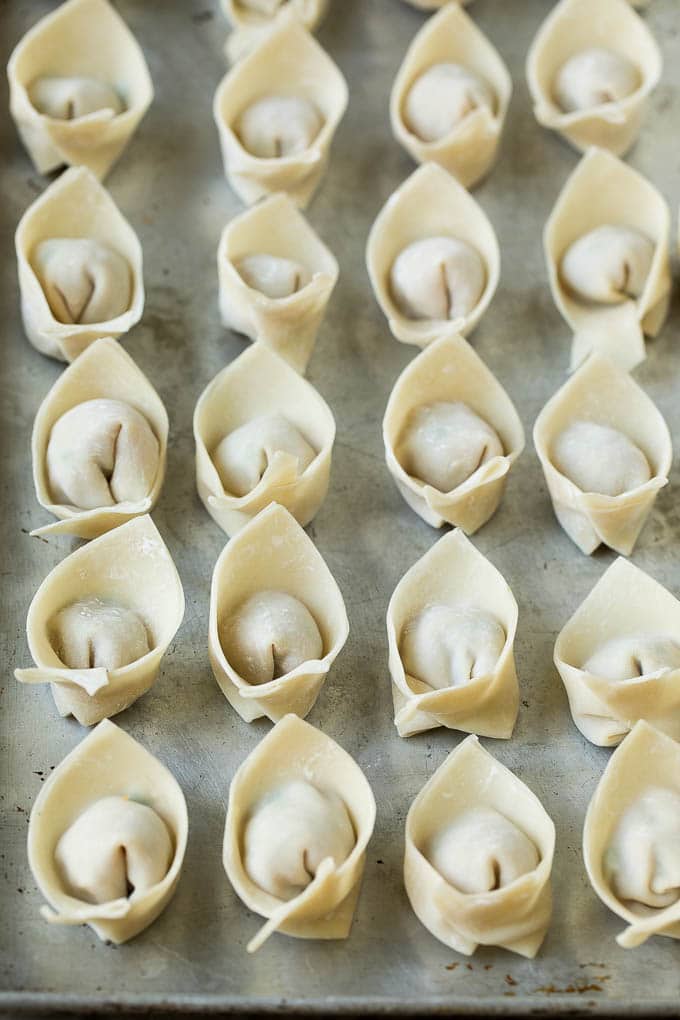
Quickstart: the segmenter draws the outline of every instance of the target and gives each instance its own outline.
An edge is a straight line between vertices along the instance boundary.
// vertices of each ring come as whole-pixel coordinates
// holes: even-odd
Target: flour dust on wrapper
[[[220,310],[223,324],[273,349],[299,372],[304,373],[316,341],[316,336],[338,277],[338,263],[287,194],[274,194],[231,220],[224,229],[218,250],[218,269]]]
[[[24,330],[31,343],[42,353],[63,361],[73,361],[92,341],[105,336],[116,338],[128,332],[141,317],[144,306],[142,250],[136,234],[107,191],[86,167],[74,167],[64,172],[33,203],[24,214],[17,228],[15,239]],[[69,322],[58,319],[48,299],[52,275],[57,288],[64,290],[62,259],[56,241],[89,241],[127,263],[130,277],[126,287],[129,298],[113,317],[100,322],[80,321],[77,315]],[[97,292],[110,288],[112,302],[116,300],[119,286],[118,276],[107,276],[105,267],[96,277]],[[82,258],[82,274],[86,283],[96,270],[89,250]],[[40,262],[36,258],[47,241],[54,247],[48,260]]]
[[[458,529],[438,540],[432,548],[405,573],[392,595],[386,615],[395,725],[402,738],[440,726],[502,739],[511,737],[518,711],[519,695],[513,650],[518,611],[516,601],[502,575]]]
[[[243,202],[250,205],[275,192],[286,192],[299,208],[305,208],[319,184],[328,162],[333,135],[344,114],[348,99],[347,83],[333,61],[302,25],[291,18],[286,18],[266,36],[259,46],[229,71],[215,92],[213,112],[221,144],[225,173],[232,188]],[[251,151],[254,140],[259,146],[268,140],[265,156]],[[246,126],[249,132],[248,139],[239,134]]]
[[[383,435],[387,466],[400,492],[410,507],[432,526],[439,527],[449,523],[471,534],[480,528],[497,509],[502,498],[508,473],[524,446],[523,428],[514,406],[504,389],[462,336],[449,334],[439,338],[415,358],[400,375],[391,392],[383,422]],[[442,410],[461,410],[473,421],[467,430],[456,427],[449,429],[450,449],[446,447],[444,422],[435,422],[428,442],[427,429],[420,429],[417,437],[424,443],[423,460],[429,449],[438,455],[445,454],[447,468],[456,460],[460,462],[461,470],[451,489],[445,491],[419,473],[417,441],[410,444],[413,463],[404,461],[404,440],[415,415],[422,414],[423,409]],[[467,431],[475,446],[468,457],[459,440]],[[485,435],[475,435],[475,424],[478,431],[483,426],[494,440],[494,449]]]
[[[449,3],[425,23],[413,39],[393,84],[390,103],[391,126],[395,138],[418,163],[433,162],[441,165],[466,187],[472,187],[489,172],[495,160],[512,91],[511,77],[499,54],[458,3]],[[460,90],[460,109],[452,109],[450,118],[443,117],[447,102],[452,103],[456,90]],[[419,125],[420,116],[433,123],[424,132]]]
[[[308,31],[313,32],[319,26],[327,11],[329,0],[221,0],[222,8],[232,27],[225,49],[229,61],[233,63],[250,53],[282,20],[291,17],[301,23]]]
[[[304,718],[313,707],[328,673],[347,639],[349,627],[342,595],[326,563],[306,533],[283,507],[272,503],[226,545],[215,566],[211,589],[209,635],[209,653],[214,676],[227,700],[247,723],[264,716],[275,722],[291,711]],[[243,676],[242,663],[257,670],[251,681]],[[291,620],[301,620],[306,628],[302,635],[291,626]],[[318,631],[316,642],[306,644],[307,629]],[[304,658],[309,648],[318,650],[316,656]],[[296,666],[286,669],[297,651]],[[252,607],[252,600],[258,597],[259,605]]]
[[[444,945],[469,957],[480,945],[504,948],[528,958],[534,958],[545,938],[552,912],[551,873],[555,842],[555,827],[537,797],[523,783],[481,746],[476,735],[470,735],[449,755],[414,800],[407,815],[404,882],[411,905],[422,924]]]
[[[16,47],[9,60],[10,109],[22,139],[37,170],[45,174],[64,165],[84,165],[99,178],[103,178],[120,155],[141,121],[153,98],[153,86],[142,50],[127,26],[107,0],[67,0],[33,26]],[[118,95],[120,110],[110,104],[81,116],[62,117],[44,114],[36,106],[32,86],[48,75],[53,86],[59,88],[70,79],[77,84],[91,80],[100,85],[107,85]]]
[[[152,509],[158,499],[165,475],[168,434],[168,417],[161,399],[129,355],[110,337],[96,341],[66,369],[53,385],[40,406],[33,425],[32,454],[34,485],[40,505],[57,517],[57,521],[34,530],[33,534],[66,533],[86,539],[94,538]],[[107,498],[99,506],[87,483],[92,482],[92,492],[104,491]],[[121,494],[115,484],[119,472],[124,472],[125,480]],[[101,412],[114,413],[106,429]],[[113,459],[109,465],[102,462],[108,448]],[[58,457],[53,458],[55,437],[59,444]],[[146,440],[142,450],[135,442],[138,438]],[[135,432],[140,429],[144,430],[141,438]]]
[[[554,660],[566,689],[574,723],[587,739],[600,746],[614,746],[621,742],[640,718],[677,740],[680,736],[680,601],[654,579],[625,559],[619,557],[606,571],[560,632],[555,645]]]
[[[533,429],[534,445],[542,467],[557,519],[567,534],[584,553],[591,554],[601,543],[626,556],[630,555],[660,489],[667,484],[672,461],[672,446],[668,428],[661,414],[651,400],[631,376],[606,358],[593,354],[547,403],[537,418]],[[559,470],[555,462],[559,453],[563,470]],[[602,491],[611,483],[611,492]]]
[[[671,288],[669,248],[670,212],[661,194],[637,172],[603,149],[591,148],[584,156],[565,184],[547,222],[544,234],[544,249],[553,299],[562,315],[574,332],[571,354],[571,369],[576,368],[593,350],[608,357],[623,368],[631,369],[645,358],[645,336],[655,337],[662,327],[668,312]],[[649,248],[649,254],[637,274],[635,262],[640,260],[634,247],[636,242]],[[607,231],[599,245],[598,232]],[[641,277],[632,288],[634,274]]]
[[[28,835],[28,852],[30,868],[41,892],[51,906],[42,908],[42,917],[51,924],[70,926],[89,925],[101,940],[119,944],[130,940],[150,925],[168,905],[179,881],[187,842],[188,820],[185,798],[175,778],[166,767],[124,731],[106,719],[87,735],[50,775],[40,791],[31,811]],[[122,862],[126,872],[119,876],[121,890],[115,899],[103,898]],[[97,812],[96,827],[87,823],[87,814]],[[148,879],[133,885],[138,876]],[[121,855],[121,841],[126,851]]]
[[[365,776],[352,757],[327,736],[294,715],[285,715],[240,766],[230,785],[222,860],[229,880],[246,907],[268,920],[247,947],[255,952],[274,931],[305,939],[342,939],[348,937],[361,885],[366,847],[372,835],[376,809],[374,797]],[[260,883],[268,876],[267,886],[276,890],[285,882],[290,886],[293,871],[298,876],[284,898],[273,894]],[[322,813],[306,809],[309,803],[323,798],[327,809]],[[331,844],[326,837],[330,822],[337,835]],[[313,862],[313,874],[305,865],[305,861]],[[325,816],[326,825],[319,825],[319,818]]]
[[[149,516],[139,516],[72,552],[50,572],[38,589],[29,607],[26,626],[29,649],[36,667],[15,670],[16,679],[25,684],[50,683],[56,706],[61,716],[73,715],[82,725],[89,726],[125,710],[152,687],[158,675],[161,661],[178,629],[184,614],[184,592],[170,553]],[[109,618],[119,609],[134,614],[146,631],[148,651],[132,661],[123,653],[134,646],[129,643],[129,627],[123,618],[121,628],[112,636]],[[72,654],[85,654],[86,658],[72,667],[61,658],[65,652]]]
[[[576,150],[585,151],[592,146],[599,146],[618,156],[624,155],[634,143],[639,133],[648,97],[661,77],[662,61],[659,49],[649,29],[627,0],[561,0],[548,15],[533,41],[527,58],[526,73],[537,119],[543,126],[559,131]],[[587,65],[576,65],[574,89],[585,90],[584,74],[591,77],[593,91],[592,104],[566,111],[559,105],[555,92],[558,76],[568,62],[584,54],[592,56]],[[617,87],[618,79],[627,78],[624,67],[633,74],[633,80],[623,88]],[[620,72],[616,65],[617,56],[622,67]]]
[[[500,272],[500,252],[493,227],[477,202],[446,170],[432,162],[420,167],[391,195],[374,221],[366,246],[366,263],[374,295],[387,319],[392,335],[402,342],[424,347],[446,331],[459,332],[465,337],[476,327],[490,303],[497,288]],[[433,241],[453,242],[468,257],[462,262],[452,254],[426,253],[432,262],[414,259],[419,269],[418,278],[413,275],[414,294],[409,280],[395,274],[400,260],[412,247]],[[396,281],[402,289],[408,287],[410,294],[424,309],[411,315],[393,289]],[[480,280],[477,296],[460,312],[457,298],[461,293],[470,297],[471,269]],[[434,315],[427,312],[431,301],[435,302]],[[443,302],[444,310],[440,313],[436,308]]]
[[[638,947],[656,934],[680,940],[680,745],[645,721],[640,719],[612,755],[588,806],[583,833],[583,850],[586,869],[595,893],[606,906],[625,921],[627,926],[616,938],[618,945],[627,949]]]
[[[194,414],[194,436],[196,444],[196,473],[199,496],[212,517],[228,535],[233,536],[271,503],[281,503],[304,527],[310,522],[323,502],[328,488],[335,431],[335,421],[329,407],[315,388],[265,345],[258,342],[246,350],[215,377],[198,400]],[[308,450],[308,458],[302,463],[295,450]],[[292,434],[295,446],[281,442]],[[237,493],[233,488],[234,479],[242,483]]]

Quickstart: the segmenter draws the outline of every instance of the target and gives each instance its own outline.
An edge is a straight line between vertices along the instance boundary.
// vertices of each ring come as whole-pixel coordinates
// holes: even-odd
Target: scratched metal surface
[[[392,726],[384,622],[387,599],[400,576],[438,537],[402,502],[384,469],[380,422],[391,384],[415,352],[393,341],[370,292],[363,261],[365,239],[377,209],[413,167],[390,137],[386,108],[390,83],[422,16],[394,0],[337,0],[319,37],[350,80],[351,103],[334,145],[330,169],[308,216],[338,257],[342,273],[308,375],[336,412],[338,432],[329,497],[309,530],[345,594],[352,633],[310,718],[356,757],[374,787],[379,809],[354,928],[348,941],[327,944],[274,937],[255,957],[246,956],[245,943],[260,925],[231,891],[220,862],[227,789],[235,769],[266,732],[267,724],[246,725],[230,709],[209,672],[206,639],[210,573],[225,538],[204,512],[194,489],[191,420],[195,399],[212,376],[245,345],[219,326],[215,253],[222,225],[240,209],[224,180],[211,111],[212,93],[224,70],[222,48],[227,28],[215,0],[118,0],[118,7],[148,52],[157,99],[107,184],[141,236],[145,254],[146,310],[124,345],[159,389],[172,417],[168,477],[154,517],[176,560],[187,594],[187,615],[154,689],[116,721],[172,767],[188,798],[190,843],[177,895],[158,922],[131,943],[117,949],[99,943],[90,930],[49,927],[39,918],[40,897],[27,867],[25,846],[28,812],[45,776],[85,734],[75,722],[58,718],[48,690],[19,687],[12,678],[13,666],[29,664],[23,624],[31,595],[49,570],[75,546],[69,538],[31,539],[27,531],[47,520],[32,491],[29,454],[31,419],[61,367],[32,350],[21,333],[12,238],[17,219],[46,183],[33,172],[7,114],[6,88],[0,98],[0,329],[3,361],[1,446],[3,558],[1,703],[3,842],[0,865],[3,1007],[13,1016],[21,1009],[161,1008],[218,1010],[495,1011],[676,1012],[680,989],[677,942],[657,939],[628,954],[613,942],[621,923],[600,904],[586,881],[579,843],[584,811],[609,753],[586,744],[572,724],[551,654],[556,633],[613,557],[608,553],[584,558],[556,526],[531,444],[512,472],[503,508],[474,540],[510,582],[521,608],[516,653],[523,705],[512,741],[484,743],[538,794],[557,824],[554,920],[540,955],[533,963],[499,951],[481,950],[470,960],[456,956],[428,934],[409,909],[401,881],[404,817],[414,795],[461,737],[444,729],[401,741]],[[499,233],[503,259],[501,286],[473,341],[516,402],[528,435],[538,410],[564,379],[569,337],[549,295],[540,242],[541,230],[560,185],[577,161],[574,152],[536,126],[529,105],[522,64],[530,39],[550,5],[542,0],[477,0],[471,11],[510,65],[516,87],[499,164],[477,195]],[[666,53],[666,70],[631,162],[658,184],[676,211],[680,197],[678,0],[653,0],[647,18]],[[677,465],[634,554],[636,563],[679,592],[680,485]],[[678,301],[669,322],[637,375],[680,436]],[[2,61],[26,28],[55,3],[44,0],[7,0],[0,5]]]

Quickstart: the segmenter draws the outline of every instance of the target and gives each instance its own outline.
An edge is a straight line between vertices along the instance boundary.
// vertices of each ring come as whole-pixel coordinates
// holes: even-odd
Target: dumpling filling
[[[634,63],[624,55],[603,47],[592,47],[575,54],[560,67],[554,80],[553,93],[558,106],[566,113],[587,110],[611,103],[619,102],[634,93],[641,83],[640,71]]]
[[[43,76],[32,82],[28,89],[29,100],[38,112],[51,118],[63,120],[75,120],[103,110],[111,110],[115,116],[122,113],[126,108],[121,96],[109,83],[92,77],[82,76]]]
[[[298,463],[298,473],[302,474],[318,454],[297,428],[282,414],[274,413],[255,418],[231,432],[220,441],[213,454],[214,463],[225,491],[239,497],[247,495],[258,485],[276,453],[281,452],[296,458]]]
[[[263,253],[256,253],[240,259],[236,264],[236,269],[246,284],[253,289],[257,290],[272,299],[280,299],[288,297],[298,292],[309,282],[310,275],[304,267],[294,260]]]
[[[238,0],[238,6],[246,10],[269,17],[273,16],[287,4],[287,0]]]
[[[425,142],[436,142],[451,134],[470,113],[485,107],[492,110],[494,105],[493,93],[487,82],[474,72],[457,63],[436,63],[419,75],[409,89],[404,102],[404,120],[410,131]]]
[[[554,466],[583,492],[600,494],[614,497],[633,490],[645,484],[652,476],[649,462],[640,448],[621,431],[595,422],[578,420],[574,422],[562,431],[554,441],[551,455]]]
[[[46,453],[46,467],[51,498],[57,503],[74,506],[81,509],[93,509],[130,501],[140,501],[149,495],[158,472],[160,459],[160,445],[148,421],[137,409],[122,401],[106,399],[94,399],[76,405],[59,418],[51,430]]]
[[[389,280],[392,296],[403,315],[415,320],[453,320],[467,317],[480,301],[486,284],[486,269],[480,254],[473,246],[459,239],[441,236],[423,239],[410,244],[399,253],[390,270]]]
[[[482,894],[501,889],[536,868],[540,860],[539,852],[534,844],[521,829],[494,808],[474,807],[464,811],[449,825],[432,836],[423,852],[434,868],[457,890],[466,894]]]
[[[70,604],[58,611],[49,621],[48,628],[51,644],[63,664],[70,669],[104,668],[111,670],[124,667],[140,659],[150,651],[148,631],[141,617],[133,610],[96,597],[90,597]]]
[[[505,645],[506,635],[504,629],[497,619],[485,611],[470,605],[451,606],[442,604],[435,604],[429,606],[408,621],[401,635],[399,650],[405,672],[410,676],[434,689],[462,686],[477,678],[491,674],[496,667]]]
[[[100,904],[144,893],[165,878],[173,859],[173,842],[166,824],[152,808],[123,796],[109,796],[96,801],[79,816],[60,838],[55,848],[55,860],[68,894],[87,903]]]
[[[652,787],[631,804],[621,817],[613,833],[604,858],[604,877],[618,899],[633,907],[639,906],[642,913],[647,913],[649,908],[662,909],[676,903],[680,894],[680,795],[673,790],[661,787]]]
[[[243,843],[245,870],[253,882],[267,893],[281,900],[288,901],[301,893],[312,882],[321,863],[331,857],[338,867],[348,858],[356,843],[356,837],[350,816],[342,799],[332,791],[322,791],[312,784],[302,780],[292,780],[271,791],[256,804],[245,826]]]
[[[235,132],[245,149],[255,157],[266,159],[274,159],[295,156],[308,149],[321,130],[323,119],[317,107],[304,97],[269,95],[258,99],[243,110],[237,119],[234,128]]]
[[[616,638],[604,643],[585,661],[583,669],[593,675],[614,681],[624,681],[669,672],[680,668],[680,645],[667,636],[648,636],[642,635]]]
[[[311,612],[299,599],[283,591],[264,590],[249,597],[220,623],[220,642],[226,658],[241,678],[250,684],[262,684],[285,675],[304,663],[322,658],[324,645],[320,630]]]
[[[445,493],[450,492],[469,478],[483,464],[495,457],[504,455],[503,445],[496,431],[483,419],[462,402],[441,402],[416,408],[408,417],[396,444],[395,453],[404,470],[413,477]]]
[[[32,254],[31,265],[40,283],[52,313],[57,321],[67,324],[93,324],[111,321],[128,310],[132,299],[132,273],[127,260],[113,248],[98,241],[80,238],[53,238],[39,243]]]
[[[561,260],[560,275],[563,283],[578,300],[602,304],[617,304],[629,299],[638,299],[643,293],[651,268],[656,246],[646,235],[635,229],[623,225],[605,224],[581,236],[568,247]]]

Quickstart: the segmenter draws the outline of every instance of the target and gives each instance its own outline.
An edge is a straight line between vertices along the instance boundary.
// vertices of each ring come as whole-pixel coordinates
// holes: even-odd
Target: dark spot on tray
[[[505,981],[508,985],[513,986],[513,987],[517,985],[517,981],[509,974],[505,974]]]
[[[522,705],[526,708],[530,708],[530,704],[528,700],[523,699],[522,701]]]
[[[513,991],[506,991],[502,994],[506,997],[513,997],[517,994]]]
[[[455,970],[459,965],[459,963],[457,962],[453,962],[445,966],[445,970],[451,971]]]
[[[483,969],[486,971],[491,970],[493,967],[493,965],[491,964],[485,964]]]
[[[471,963],[467,963],[466,966],[467,969],[471,971],[475,970],[474,969],[473,965]]]
[[[214,13],[210,10],[203,11],[192,14],[191,19],[194,23],[198,24],[202,23],[207,22],[213,19]]]
[[[22,894],[24,893],[24,889],[20,887],[17,888],[17,893]]]
[[[570,984],[563,988],[556,987],[555,985],[549,985],[540,987],[534,990],[534,994],[582,994],[589,992],[602,992],[603,988],[599,985],[594,983],[579,985]]]
[[[376,862],[376,864],[380,865],[384,864],[384,861],[382,859],[378,859]]]

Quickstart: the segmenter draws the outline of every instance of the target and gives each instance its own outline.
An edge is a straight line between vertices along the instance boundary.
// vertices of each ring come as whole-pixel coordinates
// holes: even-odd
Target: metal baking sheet
[[[211,676],[206,641],[210,574],[225,538],[200,505],[194,486],[193,407],[206,382],[245,347],[243,339],[225,332],[218,319],[215,254],[221,227],[240,209],[224,178],[210,104],[222,73],[226,26],[216,0],[117,0],[116,5],[146,50],[156,88],[156,101],[107,184],[144,243],[147,300],[143,319],[124,344],[158,388],[172,417],[168,475],[154,518],[175,557],[187,594],[186,617],[153,690],[116,721],[173,769],[188,798],[191,832],[183,875],[175,899],[154,926],[120,949],[101,944],[89,930],[48,927],[39,916],[41,899],[27,866],[25,847],[28,813],[44,779],[86,733],[72,720],[59,719],[48,690],[22,687],[11,677],[14,666],[30,663],[23,626],[30,597],[49,570],[76,546],[68,537],[29,538],[28,531],[49,519],[36,502],[31,482],[29,442],[32,418],[61,367],[32,350],[22,334],[13,246],[15,223],[46,184],[30,167],[7,113],[6,89],[0,99],[0,329],[2,336],[2,599],[2,800],[5,833],[0,862],[3,1007],[13,1016],[25,1009],[295,1010],[300,1011],[677,1013],[680,992],[677,942],[656,938],[634,951],[619,950],[613,938],[623,925],[591,892],[583,867],[580,841],[584,811],[610,753],[590,746],[575,729],[551,656],[556,633],[611,561],[611,552],[583,557],[556,525],[530,439],[532,423],[545,401],[565,379],[570,336],[549,295],[541,245],[542,226],[577,155],[533,120],[522,70],[527,46],[550,5],[544,0],[477,0],[469,10],[509,63],[515,87],[499,164],[476,194],[499,234],[503,265],[499,290],[472,342],[515,400],[527,431],[528,448],[512,472],[502,509],[474,541],[507,578],[521,607],[516,650],[522,705],[512,741],[484,743],[537,793],[557,824],[554,919],[543,949],[534,962],[495,950],[480,950],[469,960],[446,949],[421,926],[408,905],[401,879],[404,821],[409,803],[462,735],[442,729],[401,741],[393,728],[384,621],[387,599],[402,574],[438,538],[401,500],[384,467],[380,423],[390,387],[416,350],[394,342],[370,292],[363,251],[373,216],[413,166],[390,136],[387,112],[389,88],[407,44],[424,19],[397,0],[336,0],[319,37],[348,77],[352,99],[334,145],[330,168],[308,216],[340,260],[341,275],[308,375],[336,412],[338,431],[329,496],[309,530],[345,594],[351,635],[309,719],[354,755],[372,783],[379,809],[355,923],[349,940],[323,944],[275,936],[252,958],[244,947],[260,923],[234,895],[221,866],[221,848],[228,784],[236,768],[268,730],[269,723],[244,724],[229,707]],[[665,51],[666,68],[630,163],[654,180],[676,211],[680,200],[678,0],[653,0],[645,16]],[[677,467],[635,549],[635,562],[677,593],[680,589],[680,485]],[[680,436],[678,303],[636,375],[665,415],[675,436]],[[0,5],[2,61],[25,30],[56,2],[13,0]]]

